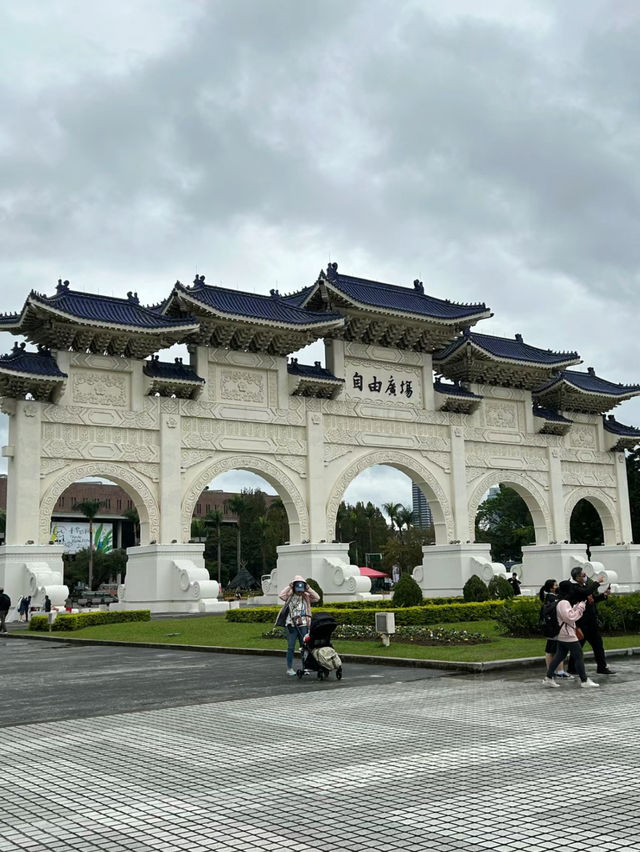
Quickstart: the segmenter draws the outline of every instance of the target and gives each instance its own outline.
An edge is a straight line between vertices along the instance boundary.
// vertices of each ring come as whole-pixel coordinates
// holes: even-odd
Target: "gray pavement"
[[[572,681],[555,690],[543,690],[538,669],[477,675],[456,675],[419,669],[348,665],[343,682],[287,679],[281,659],[136,648],[77,647],[20,640],[0,640],[3,709],[0,742],[3,766],[0,794],[0,852],[178,850],[295,850],[301,852],[428,850],[559,852],[566,850],[640,850],[639,722],[640,658],[615,660],[619,674],[604,680],[599,690],[582,690]]]

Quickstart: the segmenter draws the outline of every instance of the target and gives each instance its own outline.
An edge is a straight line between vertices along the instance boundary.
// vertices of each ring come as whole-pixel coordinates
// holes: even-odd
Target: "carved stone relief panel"
[[[410,365],[421,367],[423,363],[423,358],[422,354],[409,350],[392,349],[371,344],[363,344],[352,341],[345,341],[345,356],[357,359],[369,361],[379,361],[393,364]]]
[[[42,423],[42,456],[53,458],[70,458],[94,460],[102,460],[159,461],[159,432],[140,429],[119,429],[106,426],[72,425],[53,423]]]
[[[565,486],[594,486],[615,488],[616,484],[616,479],[613,464],[607,466],[594,464],[588,465],[575,462],[565,462],[562,466],[562,481]]]
[[[304,480],[307,476],[307,461],[306,456],[282,455],[276,455],[274,458],[277,463],[280,464],[299,475]]]
[[[88,353],[70,353],[70,365],[73,367],[83,367],[92,371],[98,370],[124,373],[132,371],[136,362],[134,359],[130,359],[113,356],[107,356]]]
[[[519,430],[518,413],[518,408],[517,404],[505,401],[497,402],[490,401],[484,403],[483,407],[485,423],[488,427],[500,430]]]
[[[217,399],[224,402],[237,402],[245,405],[268,406],[267,370],[261,370],[223,367],[217,371]]]
[[[253,444],[256,448],[264,447],[268,453],[278,451],[290,454],[307,454],[306,428],[297,426],[249,421],[210,420],[202,418],[183,417],[182,422],[182,446],[187,449],[229,449],[229,441],[234,442],[241,441],[242,445],[249,447]]]
[[[567,435],[570,447],[589,449],[596,449],[597,445],[597,436],[596,429],[593,425],[579,424],[574,424]]]
[[[129,407],[130,393],[130,378],[127,374],[118,373],[114,374],[102,371],[74,370],[71,377],[73,403],[86,406],[112,407]]]
[[[474,467],[485,467],[497,469],[548,470],[548,459],[546,449],[540,447],[487,444],[476,442],[467,442],[466,447],[466,460],[468,465]]]

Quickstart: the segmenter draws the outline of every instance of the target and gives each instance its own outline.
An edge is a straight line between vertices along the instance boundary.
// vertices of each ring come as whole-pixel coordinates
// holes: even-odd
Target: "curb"
[[[544,656],[477,662],[419,659],[413,658],[368,656],[353,654],[340,654],[343,661],[351,663],[434,669],[463,673],[480,673],[526,667],[544,664]],[[77,645],[96,646],[137,647],[225,654],[282,657],[286,655],[286,650],[272,649],[234,648],[223,646],[209,646],[166,643],[136,642],[60,637],[26,632],[22,634],[8,633],[3,638],[22,639],[38,641],[54,641]],[[631,648],[606,650],[607,657],[640,656],[640,646]],[[593,659],[593,652],[586,652],[584,656],[588,659]]]

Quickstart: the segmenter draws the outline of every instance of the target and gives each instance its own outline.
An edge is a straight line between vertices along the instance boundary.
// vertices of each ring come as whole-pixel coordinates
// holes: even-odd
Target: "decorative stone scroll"
[[[85,463],[83,464],[72,464],[58,477],[53,482],[42,496],[40,503],[40,540],[43,545],[49,541],[51,516],[56,502],[65,489],[75,482],[86,477],[95,476],[107,477],[117,483],[132,497],[140,517],[141,544],[146,544],[150,540],[157,540],[159,536],[159,513],[156,499],[147,485],[128,465]]]

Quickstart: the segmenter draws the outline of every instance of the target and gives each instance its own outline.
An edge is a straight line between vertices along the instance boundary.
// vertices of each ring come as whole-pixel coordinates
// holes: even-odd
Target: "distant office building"
[[[412,487],[412,493],[413,511],[415,515],[415,525],[423,529],[430,527],[433,523],[432,512],[425,496],[417,485],[413,482]]]

